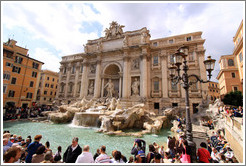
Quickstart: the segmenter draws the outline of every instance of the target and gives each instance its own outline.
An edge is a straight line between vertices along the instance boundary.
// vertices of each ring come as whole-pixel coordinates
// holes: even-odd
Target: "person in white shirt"
[[[214,161],[215,162],[219,162],[219,158],[220,160],[219,155],[219,154],[217,150],[214,148],[212,148],[212,151],[211,156]]]
[[[85,145],[83,149],[83,151],[77,158],[76,162],[74,163],[94,163],[93,155],[89,152],[89,145]]]

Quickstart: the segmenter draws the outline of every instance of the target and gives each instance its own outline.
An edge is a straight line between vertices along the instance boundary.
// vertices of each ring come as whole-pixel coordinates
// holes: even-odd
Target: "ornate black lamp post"
[[[169,67],[170,72],[170,76],[172,81],[172,84],[176,84],[180,82],[185,90],[185,94],[186,114],[186,136],[188,143],[188,144],[191,148],[192,152],[191,157],[191,162],[195,161],[196,159],[196,145],[193,141],[192,130],[192,125],[190,116],[189,99],[189,89],[190,85],[191,85],[198,82],[205,83],[210,82],[211,76],[211,72],[213,71],[216,59],[211,59],[211,56],[208,56],[208,59],[204,61],[205,68],[208,73],[209,80],[205,81],[204,81],[194,74],[188,75],[187,72],[189,69],[187,63],[186,57],[188,56],[188,51],[189,47],[187,46],[182,46],[175,52],[174,57],[174,62],[170,68]],[[183,62],[183,70],[184,72],[181,77],[180,72],[180,67]],[[196,78],[194,82],[189,81],[190,76],[191,77],[195,77]],[[175,75],[177,70],[177,76]]]

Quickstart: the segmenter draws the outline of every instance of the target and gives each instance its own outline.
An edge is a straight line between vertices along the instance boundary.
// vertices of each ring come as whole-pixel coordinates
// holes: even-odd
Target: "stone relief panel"
[[[91,64],[90,67],[90,73],[95,74],[96,72],[96,64]]]
[[[134,70],[138,70],[140,65],[140,59],[138,58],[134,59],[133,58],[131,69]]]

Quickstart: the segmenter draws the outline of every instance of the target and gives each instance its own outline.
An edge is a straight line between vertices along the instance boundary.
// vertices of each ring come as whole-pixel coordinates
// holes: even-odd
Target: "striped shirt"
[[[110,157],[106,154],[101,154],[96,158],[95,163],[111,163],[111,161]]]

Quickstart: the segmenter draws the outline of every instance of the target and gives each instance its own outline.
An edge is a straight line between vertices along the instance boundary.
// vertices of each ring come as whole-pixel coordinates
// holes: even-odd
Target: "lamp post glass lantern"
[[[186,137],[188,144],[191,149],[191,162],[195,162],[196,160],[196,145],[193,141],[192,130],[192,126],[190,114],[189,97],[189,89],[190,85],[199,81],[201,83],[205,83],[210,82],[211,76],[211,72],[213,71],[215,63],[215,60],[210,58],[212,57],[208,55],[208,59],[204,61],[204,63],[209,79],[205,81],[199,78],[200,77],[194,74],[188,75],[188,71],[189,69],[187,63],[186,57],[188,56],[189,48],[188,46],[182,46],[177,50],[173,56],[174,56],[174,64],[169,68],[170,72],[170,76],[172,83],[172,84],[176,84],[181,83],[183,87],[185,90],[185,95],[186,115]],[[181,77],[180,73],[180,67],[183,62],[183,73]],[[197,81],[189,82],[189,80],[190,76],[191,77],[195,77]],[[177,71],[177,75],[175,77],[175,70]]]

